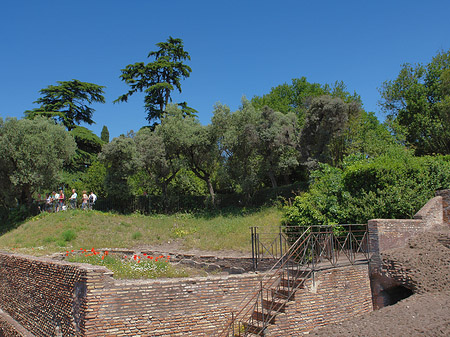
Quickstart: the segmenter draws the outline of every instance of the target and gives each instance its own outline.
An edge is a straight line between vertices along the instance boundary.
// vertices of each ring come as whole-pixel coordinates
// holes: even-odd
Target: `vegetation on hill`
[[[39,255],[81,248],[90,249],[102,249],[121,248],[130,249],[139,247],[165,245],[169,244],[174,249],[187,250],[192,248],[209,251],[231,250],[251,253],[250,226],[259,226],[265,232],[272,232],[277,233],[282,214],[281,209],[273,207],[256,210],[234,209],[227,211],[205,212],[201,214],[179,213],[181,214],[144,216],[139,214],[125,215],[93,211],[71,210],[55,213],[43,213],[30,219],[16,228],[0,236],[0,249],[7,250],[16,250],[30,254]]]

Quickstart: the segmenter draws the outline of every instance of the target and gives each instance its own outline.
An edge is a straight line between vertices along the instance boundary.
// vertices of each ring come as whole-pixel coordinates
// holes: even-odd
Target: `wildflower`
[[[102,257],[101,255],[101,259],[104,260],[104,256],[105,258],[104,254]]]

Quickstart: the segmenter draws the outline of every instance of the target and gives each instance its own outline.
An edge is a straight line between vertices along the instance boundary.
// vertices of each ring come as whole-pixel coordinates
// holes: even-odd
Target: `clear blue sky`
[[[305,76],[309,82],[324,84],[343,80],[350,92],[356,91],[362,98],[365,110],[376,112],[379,119],[383,118],[377,103],[379,99],[378,89],[385,80],[395,79],[403,63],[427,63],[440,50],[450,50],[450,0],[404,1],[337,1],[333,0],[319,1],[268,1],[138,0],[121,1],[111,0],[70,1],[30,0],[2,1],[0,8],[0,35],[1,39],[0,66],[0,117],[22,117],[25,110],[39,107],[32,103],[39,98],[39,90],[60,81],[75,79],[105,86],[107,104],[94,104],[96,125],[88,126],[99,136],[104,124],[109,128],[111,138],[146,125],[142,95],[133,95],[127,103],[112,104],[113,100],[127,91],[127,87],[119,78],[122,67],[139,61],[148,62],[147,53],[156,49],[155,44],[165,40],[170,36],[183,39],[185,48],[191,55],[191,76],[182,82],[183,93],[174,95],[174,101],[185,101],[199,112],[200,122],[209,124],[215,102],[227,103],[233,111],[239,107],[242,96],[250,98],[268,93],[272,87]]]

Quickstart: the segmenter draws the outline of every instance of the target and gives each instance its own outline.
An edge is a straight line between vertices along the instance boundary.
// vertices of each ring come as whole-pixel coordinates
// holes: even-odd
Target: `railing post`
[[[356,257],[356,253],[353,252],[353,247],[352,242],[353,238],[352,231],[352,227],[350,224],[349,229],[349,234],[348,232],[349,238],[349,242],[350,248],[349,246],[350,252],[350,261],[353,265],[355,263]]]
[[[257,263],[255,242],[256,237],[255,236],[255,227],[251,227],[251,232],[252,250],[252,256],[253,270],[256,271],[257,267]]]
[[[264,298],[263,289],[262,280],[260,280],[260,284],[261,300],[261,311],[262,317],[263,327],[265,326],[264,311]],[[269,313],[270,315],[270,310]],[[264,337],[264,332],[263,335]]]
[[[280,257],[283,257],[283,251],[282,236],[282,229],[280,225],[279,229],[279,233],[280,245]],[[282,262],[284,262],[283,259]]]

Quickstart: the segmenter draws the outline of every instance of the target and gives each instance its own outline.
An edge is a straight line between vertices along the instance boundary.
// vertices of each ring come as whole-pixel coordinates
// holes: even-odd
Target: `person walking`
[[[64,203],[65,199],[65,196],[63,190],[61,189],[59,193],[59,209],[60,211],[63,210]]]
[[[97,197],[91,190],[89,197],[89,209],[92,210],[94,205],[95,205],[96,199],[97,201]]]
[[[82,198],[82,203],[81,207],[84,211],[85,210],[88,208],[88,202],[89,198],[86,191],[83,191]]]
[[[77,194],[75,189],[72,189],[72,194],[70,198],[69,197],[70,207],[72,209],[76,209],[77,207]]]
[[[60,193],[56,192],[51,193],[53,194],[53,202],[54,212],[58,212],[59,210],[59,194]]]

